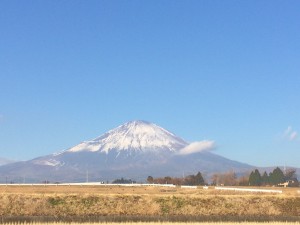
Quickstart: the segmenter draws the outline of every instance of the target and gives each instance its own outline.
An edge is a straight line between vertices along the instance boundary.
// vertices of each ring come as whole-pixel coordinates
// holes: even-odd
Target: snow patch
[[[61,162],[54,159],[50,159],[48,160],[36,160],[35,159],[34,164],[38,165],[42,165],[55,167],[56,166],[61,165]]]

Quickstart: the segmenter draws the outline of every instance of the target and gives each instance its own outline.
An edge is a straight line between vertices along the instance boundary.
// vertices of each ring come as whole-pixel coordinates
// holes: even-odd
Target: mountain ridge
[[[122,177],[127,177],[139,180],[145,180],[147,176],[180,176],[184,173],[194,173],[200,171],[204,173],[208,176],[216,172],[234,171],[239,172],[243,172],[251,170],[253,166],[228,159],[218,155],[209,151],[213,146],[213,142],[206,141],[202,142],[190,143],[185,141],[171,132],[153,123],[139,120],[140,121],[131,121],[117,127],[90,141],[86,141],[72,147],[61,152],[39,157],[23,162],[15,163],[0,167],[0,177],[8,176],[15,181],[25,178],[34,182],[40,182],[47,179],[53,182],[63,182],[84,181],[86,176],[86,171],[89,171],[89,178],[95,180],[110,180]],[[185,154],[180,154],[183,149]]]
[[[0,158],[0,166],[8,164],[15,162],[17,161],[9,159],[1,157]]]

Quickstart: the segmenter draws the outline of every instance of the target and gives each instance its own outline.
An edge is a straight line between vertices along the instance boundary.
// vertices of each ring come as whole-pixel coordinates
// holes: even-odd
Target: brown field
[[[128,223],[123,223],[121,224],[130,225],[277,225],[281,224],[286,225],[299,225],[300,223],[298,222],[238,222],[240,223],[234,222],[205,222],[197,223],[199,222],[193,223],[182,223],[172,222],[174,223],[164,222],[161,223],[157,222],[149,222],[145,223],[141,222],[131,223],[133,222],[126,222]],[[103,225],[103,223],[46,223],[46,225]],[[28,225],[45,225],[45,223],[28,223]],[[120,223],[105,223],[105,225],[120,225]],[[10,223],[8,224],[3,224],[6,225],[12,225],[16,224],[17,225],[19,223]]]
[[[13,185],[2,185],[0,188],[0,193],[2,194],[6,193],[19,194],[17,193],[24,194],[72,194],[70,193],[79,194],[94,194],[101,195],[130,194],[153,195],[188,195],[192,194],[197,195],[246,195],[254,195],[251,193],[240,192],[226,191],[219,191],[214,189],[214,187],[210,187],[205,191],[201,186],[196,189],[186,189],[178,187],[174,188],[166,187],[158,187],[150,186],[138,187],[134,187],[102,185],[101,186],[95,185],[54,185]],[[282,196],[300,196],[300,188],[292,188],[270,187],[261,187],[261,189],[284,190]],[[276,195],[278,194],[258,193],[253,194],[256,195]]]
[[[251,193],[228,191],[217,191],[210,187],[207,191],[201,188],[195,189],[188,189],[161,187],[134,187],[112,186],[66,186],[0,186],[0,217],[2,222],[25,221],[25,222],[38,221],[48,222],[55,221],[80,222],[91,221],[91,222],[126,221],[229,221],[300,221],[300,198],[299,189],[287,188],[276,188],[284,191],[283,194],[257,193]]]

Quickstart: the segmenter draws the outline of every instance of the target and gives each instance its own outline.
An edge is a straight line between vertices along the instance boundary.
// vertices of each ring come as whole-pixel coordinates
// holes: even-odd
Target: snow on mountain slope
[[[33,163],[37,165],[54,166],[52,167],[59,166],[63,165],[63,163],[61,163],[61,162],[54,159],[49,158],[51,159],[46,160],[48,159],[37,159],[33,160]]]
[[[77,152],[84,151],[108,153],[112,150],[120,152],[121,151],[129,151],[155,152],[163,150],[167,150],[171,152],[175,152],[185,147],[188,143],[176,136],[172,133],[162,128],[155,124],[144,121],[131,121],[120,126],[91,141],[86,141],[78,145],[67,150],[66,152]]]

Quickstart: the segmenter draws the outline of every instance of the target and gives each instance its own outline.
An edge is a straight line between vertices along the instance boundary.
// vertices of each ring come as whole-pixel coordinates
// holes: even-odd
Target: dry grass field
[[[240,223],[234,222],[215,222],[187,223],[180,223],[174,222],[176,223],[162,222],[163,223],[155,222],[149,222],[145,223],[141,222],[131,223],[133,222],[129,222],[125,223],[105,223],[105,225],[118,225],[122,224],[127,225],[300,225],[300,222],[238,222]],[[103,223],[28,223],[28,225],[103,225]],[[3,224],[6,225],[18,225],[18,223],[10,223],[8,224]]]
[[[221,191],[215,190],[212,186],[205,190],[200,187],[196,189],[186,189],[178,187],[176,188],[165,187],[145,186],[140,187],[136,186],[132,187],[120,186],[100,185],[76,185],[78,186],[70,185],[38,185],[40,186],[32,185],[2,185],[0,188],[0,194],[8,193],[17,194],[19,193],[24,194],[72,194],[70,193],[79,194],[95,194],[104,195],[127,194],[156,195],[188,195],[192,194],[199,195],[213,195],[217,194],[224,195],[243,195],[248,194],[244,192]],[[261,189],[283,190],[283,196],[300,196],[300,188],[292,188],[262,187]],[[263,193],[263,195],[275,195],[273,194]],[[251,195],[253,193],[249,193]]]
[[[0,215],[2,222],[6,222],[22,220],[27,221],[65,221],[72,222],[91,221],[95,222],[102,221],[193,221],[268,221],[272,220],[285,221],[300,221],[300,195],[297,189],[290,188],[284,189],[282,194],[262,193],[250,193],[230,191],[218,191],[211,188],[205,190],[201,188],[195,189],[188,189],[161,187],[134,187],[112,186],[70,186],[0,186]],[[40,218],[36,220],[33,218]]]

